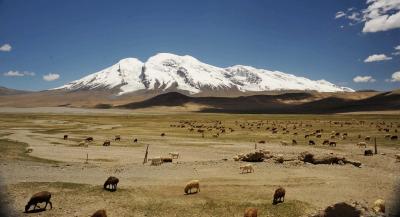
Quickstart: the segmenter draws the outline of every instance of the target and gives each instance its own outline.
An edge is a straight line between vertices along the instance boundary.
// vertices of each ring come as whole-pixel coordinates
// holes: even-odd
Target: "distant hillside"
[[[164,94],[139,102],[130,103],[118,107],[122,108],[139,109],[161,106],[184,106],[187,104],[196,104],[202,106],[201,112],[245,113],[282,113],[305,114],[316,114],[346,112],[367,111],[377,111],[400,110],[400,93],[396,92],[392,92],[378,93],[365,98],[332,96],[324,97],[319,97],[311,93],[289,93],[274,95],[262,95],[231,97],[192,97],[174,92]]]
[[[1,86],[0,87],[0,96],[7,95],[13,95],[25,93],[29,93],[29,91],[18,90],[5,87]]]

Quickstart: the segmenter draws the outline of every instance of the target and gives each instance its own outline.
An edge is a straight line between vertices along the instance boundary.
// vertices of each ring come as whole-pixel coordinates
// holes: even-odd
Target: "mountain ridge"
[[[224,68],[214,66],[204,63],[193,57],[188,55],[180,56],[168,53],[159,53],[149,58],[145,63],[136,58],[126,58],[111,66],[54,89],[61,90],[107,89],[115,92],[120,95],[142,90],[159,90],[160,92],[173,91],[182,92],[191,95],[199,94],[209,92],[211,96],[213,92],[224,91],[228,94],[232,91],[247,92],[278,91],[292,90],[303,91],[332,92],[355,92],[350,88],[344,87],[340,87],[325,80],[311,80],[307,78],[285,73],[278,71],[271,71],[264,69],[258,69],[251,66],[237,65]]]

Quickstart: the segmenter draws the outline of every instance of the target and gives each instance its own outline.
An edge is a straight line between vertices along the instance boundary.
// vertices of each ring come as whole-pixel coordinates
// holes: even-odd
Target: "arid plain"
[[[386,199],[389,214],[391,204],[396,200],[395,193],[400,163],[396,161],[395,155],[400,153],[400,141],[387,137],[400,134],[400,114],[388,112],[381,114],[288,115],[267,115],[221,114],[186,112],[161,108],[147,111],[55,108],[15,109],[2,108],[0,112],[1,183],[5,189],[3,202],[14,216],[89,216],[98,209],[106,209],[108,216],[242,216],[246,207],[258,207],[260,216],[305,216],[329,205],[344,201],[358,201],[371,205],[378,198]],[[359,168],[350,164],[310,164],[298,160],[299,154],[306,151],[316,154],[337,155],[362,163]],[[35,213],[24,214],[24,207],[32,194],[43,190],[51,191],[52,195],[53,209]],[[262,162],[253,162],[254,172],[242,174],[239,167],[248,163],[232,159],[239,154],[253,152],[258,150],[268,151],[272,157]],[[179,158],[158,166],[143,163],[147,144],[149,148],[148,158],[167,157],[169,152],[179,152]],[[201,192],[191,195],[185,195],[183,190],[186,183],[194,178],[200,180]],[[119,178],[118,190],[114,192],[103,191],[103,182],[111,175]],[[286,189],[285,203],[272,205],[273,192],[279,185]],[[379,154],[364,157],[365,148],[356,146],[357,142],[367,142],[367,149],[373,149],[375,137]],[[324,140],[336,141],[336,146],[322,145]],[[86,137],[94,137],[94,142],[84,142]],[[105,140],[111,140],[111,146],[102,145]],[[120,135],[122,141],[114,141],[115,135]],[[313,132],[321,129],[320,139]],[[309,146],[309,140],[313,140],[317,144]],[[277,161],[277,156],[284,159],[283,163]],[[65,141],[63,135],[69,135]]]

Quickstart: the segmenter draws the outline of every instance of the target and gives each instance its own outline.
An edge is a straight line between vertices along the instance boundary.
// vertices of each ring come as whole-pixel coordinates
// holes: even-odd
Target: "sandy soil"
[[[71,140],[62,140],[63,133],[42,134],[36,130],[38,124],[65,126],[81,123],[77,121],[31,120],[32,126],[4,128],[0,131],[3,139],[25,143],[34,149],[30,156],[56,161],[51,163],[14,160],[3,161],[0,165],[2,183],[10,199],[10,205],[16,212],[15,216],[24,216],[22,210],[29,197],[38,190],[49,190],[54,193],[53,203],[55,208],[49,211],[29,215],[34,216],[87,216],[95,210],[106,207],[110,216],[133,216],[130,205],[111,200],[107,193],[101,190],[101,186],[106,178],[111,175],[116,176],[120,179],[119,187],[122,191],[119,196],[125,200],[139,200],[138,205],[142,202],[147,205],[154,199],[161,203],[165,197],[171,197],[170,203],[178,208],[188,200],[181,197],[183,187],[188,180],[199,179],[203,187],[201,193],[195,196],[194,204],[215,197],[215,203],[229,200],[232,204],[246,202],[240,200],[241,195],[246,195],[246,199],[256,204],[270,203],[273,191],[278,186],[285,186],[287,193],[288,206],[297,201],[306,203],[308,208],[314,210],[340,201],[359,200],[370,204],[379,197],[385,199],[390,203],[395,199],[393,194],[396,184],[400,181],[399,175],[400,163],[396,162],[394,154],[399,153],[399,147],[380,147],[381,154],[370,157],[363,156],[361,150],[353,144],[343,144],[336,148],[299,146],[283,146],[276,142],[268,142],[264,144],[258,144],[258,148],[269,150],[273,153],[296,157],[300,152],[309,151],[316,153],[332,153],[339,154],[364,163],[360,169],[351,165],[312,165],[295,162],[275,163],[271,160],[254,164],[255,172],[248,174],[240,174],[239,167],[245,163],[232,161],[232,157],[239,153],[245,153],[254,150],[254,143],[219,140],[203,142],[199,139],[175,137],[170,137],[163,142],[158,139],[158,135],[142,135],[140,144],[131,144],[131,140],[123,135],[121,145],[100,146],[107,137],[101,134],[94,134],[95,140],[86,147],[77,147],[77,141],[83,137],[79,135],[70,135]],[[169,152],[178,151],[181,157],[173,163],[167,163],[160,166],[152,166],[142,163],[146,144],[150,144],[149,149],[149,158],[157,156],[166,156]],[[81,131],[108,130],[123,127],[117,123],[105,123],[101,125],[88,125]],[[138,216],[172,216],[174,215],[148,214],[139,207],[134,213]],[[81,114],[88,111],[77,109],[67,110],[73,114]],[[210,216],[205,214],[193,212],[192,216]],[[116,191],[112,197],[117,197],[120,191]],[[76,183],[67,186],[59,183]],[[87,153],[90,160],[85,164]],[[76,204],[86,204],[77,208]],[[91,195],[86,198],[83,194]],[[2,112],[11,112],[3,109]]]

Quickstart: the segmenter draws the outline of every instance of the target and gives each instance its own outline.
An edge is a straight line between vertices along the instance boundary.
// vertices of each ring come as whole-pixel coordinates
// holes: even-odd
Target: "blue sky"
[[[393,73],[400,71],[400,50],[394,48],[400,44],[400,29],[395,20],[394,25],[389,26],[384,23],[373,26],[375,17],[371,17],[361,10],[368,8],[367,0],[348,1],[326,0],[288,1],[283,0],[275,1],[212,0],[192,1],[184,0],[150,1],[46,0],[29,1],[15,0],[0,0],[0,85],[16,89],[39,90],[56,87],[107,67],[126,57],[136,57],[143,61],[159,52],[168,52],[180,55],[191,55],[204,62],[221,67],[239,64],[280,71],[314,79],[325,79],[334,83],[356,89],[372,89],[385,90],[400,88],[400,83],[391,78]],[[400,3],[387,12],[389,17],[400,10]],[[364,62],[365,58],[374,55],[385,54],[371,58],[382,61]],[[357,76],[361,76],[356,83],[352,80]]]

